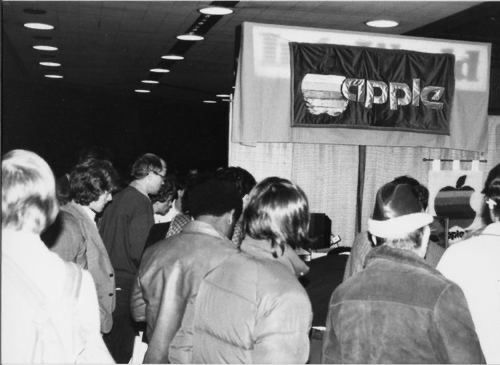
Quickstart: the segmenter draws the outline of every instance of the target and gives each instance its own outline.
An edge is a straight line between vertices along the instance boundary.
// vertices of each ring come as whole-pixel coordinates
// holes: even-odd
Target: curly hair
[[[256,181],[252,174],[251,174],[246,170],[240,167],[229,167],[218,170],[216,173],[216,178],[233,183],[236,187],[238,191],[241,198],[242,198],[250,192],[252,188],[256,185]]]
[[[98,199],[100,195],[106,192],[114,192],[117,188],[118,175],[111,162],[107,160],[89,159],[83,163],[79,164],[71,171],[69,179],[70,189],[70,198],[77,203],[85,206]]]
[[[277,249],[281,249],[281,254],[283,254],[286,243],[293,248],[302,247],[310,242],[309,233],[310,216],[309,211],[309,206],[307,197],[301,188],[297,185],[288,180],[277,177],[269,177],[260,182],[250,193],[248,205],[244,212],[243,219],[244,230],[246,234],[255,239],[270,240],[273,251],[273,256],[278,257]]]
[[[149,196],[152,203],[159,202],[164,203],[169,199],[174,200],[172,199],[177,199],[178,194],[177,193],[177,188],[174,177],[168,174],[163,184],[157,194],[150,194]]]
[[[186,202],[189,208],[190,214],[195,218],[206,214],[216,216],[220,216],[234,209],[234,217],[235,221],[239,218],[242,208],[242,201],[234,185],[229,182],[212,178],[193,187],[188,193]]]

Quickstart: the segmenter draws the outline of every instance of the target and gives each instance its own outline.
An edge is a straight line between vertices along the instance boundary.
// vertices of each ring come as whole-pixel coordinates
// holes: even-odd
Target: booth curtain
[[[358,170],[358,146],[346,145],[295,143],[258,143],[254,146],[248,146],[230,141],[229,152],[229,166],[242,166],[253,174],[258,182],[267,176],[278,176],[289,179],[301,186],[308,196],[312,212],[326,213],[332,221],[332,234],[338,234],[342,237],[341,245],[351,246],[356,232],[356,202]],[[488,163],[480,163],[480,169],[486,172],[500,162],[500,116],[489,117],[488,140],[487,152],[483,153],[441,148],[367,146],[365,176],[362,204],[362,230],[366,229],[366,223],[373,210],[374,199],[377,189],[385,183],[400,175],[410,175],[426,185],[431,162],[422,161],[424,158],[435,159],[457,159],[461,160],[484,159]],[[442,169],[451,168],[451,162],[442,162]],[[465,169],[470,168],[470,162],[463,162],[461,167]]]

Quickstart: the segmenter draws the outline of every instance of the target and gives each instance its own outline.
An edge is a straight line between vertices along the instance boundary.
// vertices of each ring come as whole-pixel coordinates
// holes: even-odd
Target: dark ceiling
[[[236,29],[243,21],[321,28],[418,36],[492,43],[492,57],[490,113],[499,113],[500,33],[499,24],[500,2],[419,1],[236,1],[218,2],[188,1],[2,1],[2,151],[14,148],[31,148],[46,156],[63,170],[74,158],[75,150],[90,144],[106,144],[125,159],[140,151],[151,148],[167,154],[178,166],[190,158],[221,165],[227,157],[227,117],[228,104],[215,94],[231,94],[234,77]],[[232,8],[235,13],[225,16],[204,16],[197,11],[204,6],[219,3]],[[399,27],[381,30],[367,27],[363,22],[375,18],[390,18],[399,21]],[[204,34],[205,40],[198,42],[178,41],[175,36],[189,31]],[[33,30],[22,27],[25,22],[40,22],[55,25],[55,30]],[[161,56],[172,52],[182,54],[186,59],[179,61],[164,61]],[[36,43],[59,47],[57,52],[37,51],[32,48]],[[58,61],[63,65],[58,69],[40,66],[39,61]],[[157,75],[149,71],[153,67],[167,67],[171,72]],[[48,79],[43,76],[49,72],[62,74],[64,79]],[[140,82],[145,79],[158,80],[158,85],[148,85]],[[151,90],[150,94],[138,94],[133,91],[138,88]],[[202,104],[203,99],[217,99],[217,104]]]

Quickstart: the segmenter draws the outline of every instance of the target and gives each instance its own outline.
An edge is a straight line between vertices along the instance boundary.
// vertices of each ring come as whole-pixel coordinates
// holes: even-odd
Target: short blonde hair
[[[28,230],[34,233],[39,234],[54,221],[58,213],[58,207],[55,190],[55,181],[53,173],[46,161],[36,154],[25,150],[12,150],[3,156],[2,161],[2,229],[7,228],[18,230]]]
[[[270,177],[265,179],[255,186],[249,195],[249,202],[245,210],[243,218],[244,229],[246,234],[255,239],[263,239],[271,241],[274,257],[278,256],[278,247],[283,254],[286,243],[293,248],[305,246],[310,242],[309,235],[309,228],[310,218],[308,201],[306,196],[300,187],[288,180],[276,177]]]

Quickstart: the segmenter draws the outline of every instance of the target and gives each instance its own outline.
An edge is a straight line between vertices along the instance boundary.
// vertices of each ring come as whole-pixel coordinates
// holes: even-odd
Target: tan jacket
[[[131,301],[132,316],[137,321],[147,321],[146,335],[150,342],[144,359],[144,363],[169,363],[169,346],[181,323],[186,314],[186,307],[191,298],[195,297],[198,291],[199,284],[204,276],[229,256],[238,252],[238,249],[228,238],[224,237],[209,224],[195,220],[187,224],[182,232],[157,243],[145,250],[141,263],[137,279],[134,284]]]
[[[308,297],[295,275],[307,270],[300,266],[305,265],[290,247],[286,245],[284,255],[274,258],[272,254],[270,242],[246,237],[241,247],[244,252],[230,257],[205,277],[200,286],[194,307],[192,330],[192,359],[187,351],[172,360],[184,362],[199,363],[306,363],[309,356],[309,331],[311,327],[312,315],[311,305]]]
[[[108,333],[111,329],[113,324],[112,313],[115,307],[115,282],[114,271],[107,252],[96,225],[78,203],[70,202],[61,208],[62,230],[54,245],[50,249],[66,261],[80,263],[74,253],[84,251],[88,270],[91,274],[94,280],[97,292],[100,310],[101,328],[101,333]]]

